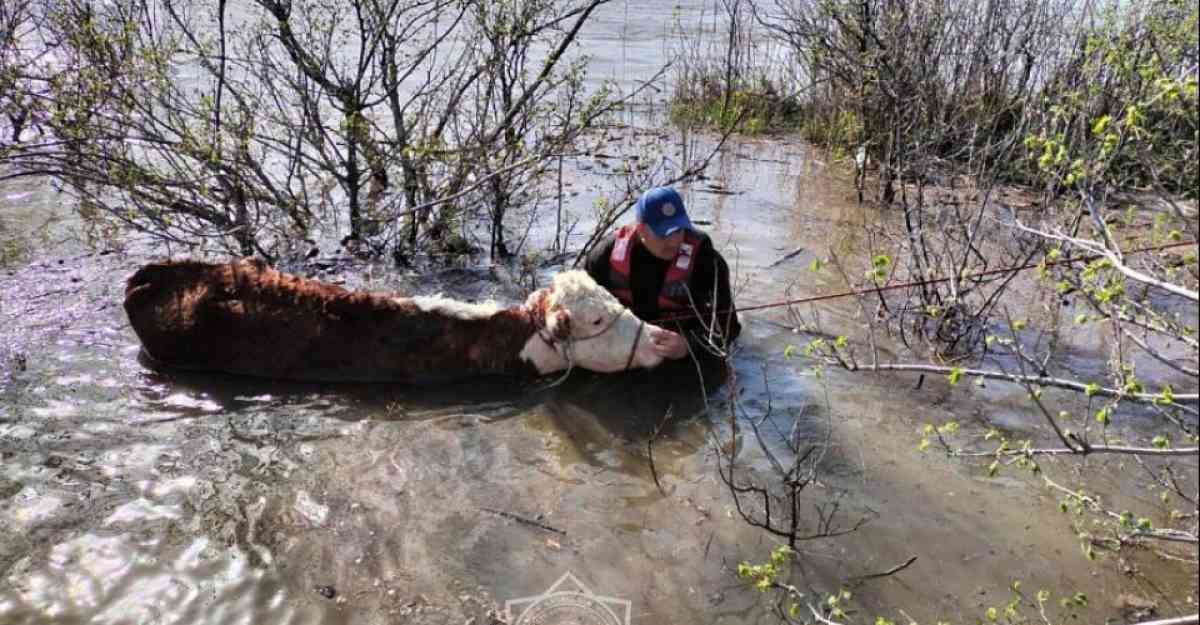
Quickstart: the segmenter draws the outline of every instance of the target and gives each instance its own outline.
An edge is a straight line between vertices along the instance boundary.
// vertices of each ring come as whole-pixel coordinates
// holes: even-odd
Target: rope
[[[637,348],[642,335],[645,324],[645,322],[639,319],[639,324],[624,370],[629,371],[635,357]]]
[[[853,290],[830,294],[805,297],[743,307],[736,307],[731,310],[718,311],[717,314],[727,314],[731,312],[744,312],[774,308],[841,298],[845,297],[866,295],[952,281],[948,276],[931,279],[883,286],[862,290]],[[1026,270],[1039,267],[1050,267],[1091,261],[1106,257],[1102,254],[1092,255],[1047,262],[1030,263],[1020,266],[990,270],[964,275],[960,279],[978,278]],[[1198,242],[1190,241],[1140,248],[1128,251],[1126,255],[1132,255],[1186,246],[1195,246]],[[690,312],[665,316],[650,323],[657,323],[690,319],[698,315]]]

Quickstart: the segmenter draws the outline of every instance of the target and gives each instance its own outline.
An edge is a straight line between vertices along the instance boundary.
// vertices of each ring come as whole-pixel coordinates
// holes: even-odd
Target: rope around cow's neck
[[[638,327],[627,361],[625,365],[624,371],[629,371],[631,367],[645,324],[645,322],[639,318],[639,323]]]

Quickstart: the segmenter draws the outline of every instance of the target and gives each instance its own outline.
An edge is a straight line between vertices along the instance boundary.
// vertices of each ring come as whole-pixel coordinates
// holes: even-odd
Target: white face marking
[[[520,359],[533,365],[541,376],[567,369],[568,363],[564,356],[556,349],[552,347],[538,335],[534,334],[527,341],[519,355]]]

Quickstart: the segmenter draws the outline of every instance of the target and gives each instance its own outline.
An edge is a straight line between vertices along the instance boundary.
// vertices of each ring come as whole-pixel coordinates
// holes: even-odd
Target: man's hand
[[[667,359],[680,359],[688,354],[688,348],[686,340],[681,334],[652,325],[647,325],[647,335],[656,353]]]

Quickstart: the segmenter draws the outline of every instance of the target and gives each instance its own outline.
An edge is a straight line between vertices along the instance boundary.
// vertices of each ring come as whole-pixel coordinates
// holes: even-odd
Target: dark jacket
[[[632,312],[641,319],[683,333],[695,347],[702,347],[709,337],[708,327],[713,309],[718,311],[714,341],[724,345],[738,337],[741,329],[731,296],[729,270],[726,261],[714,248],[709,236],[697,231],[702,240],[689,281],[689,287],[693,299],[701,311],[703,320],[691,314],[684,320],[663,321],[664,314],[659,311],[658,297],[671,261],[662,260],[654,256],[635,238],[633,245],[631,264],[631,288],[633,296]],[[610,259],[615,239],[614,233],[602,239],[588,255],[584,269],[602,286],[611,290]]]

